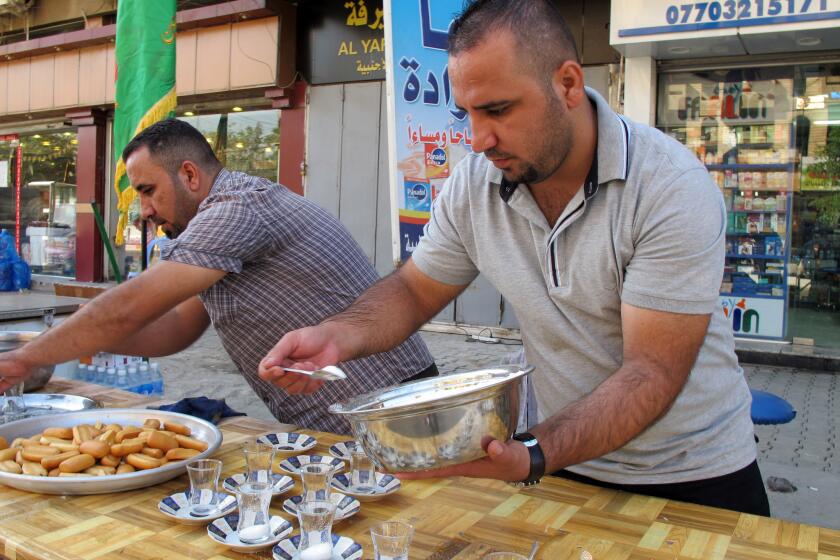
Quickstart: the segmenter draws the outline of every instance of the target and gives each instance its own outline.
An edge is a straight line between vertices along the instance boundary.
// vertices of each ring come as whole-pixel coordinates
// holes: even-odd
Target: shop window
[[[811,339],[816,345],[840,347],[840,156],[840,65],[823,64],[665,73],[660,75],[657,115],[658,127],[687,146],[706,166],[724,196],[728,214],[725,269],[721,290],[721,308],[737,336],[784,339]]]
[[[51,131],[21,135],[10,135],[0,138],[0,226],[15,236],[20,254],[29,264],[33,273],[69,277],[75,277],[76,215],[76,163],[77,139],[75,131]]]
[[[279,111],[273,110],[247,111],[218,114],[178,117],[195,127],[204,134],[223,166],[230,170],[243,172],[252,175],[263,177],[276,182],[278,177]]]
[[[800,327],[797,336],[813,339],[817,344],[840,346],[840,64],[826,65],[800,65],[796,69],[794,108],[794,119],[796,148],[801,160],[798,171],[791,244],[793,273],[797,283],[797,289],[791,304],[791,313]]]

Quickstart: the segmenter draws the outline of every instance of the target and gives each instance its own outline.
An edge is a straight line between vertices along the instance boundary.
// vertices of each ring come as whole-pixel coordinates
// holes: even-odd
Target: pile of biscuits
[[[10,444],[0,435],[0,472],[38,476],[60,477],[67,476],[105,476],[158,468],[170,462],[186,460],[206,450],[209,444],[191,436],[191,429],[187,426],[172,422],[147,419],[142,426],[97,423],[92,425],[82,424],[72,427],[52,427],[28,438],[17,438]]]

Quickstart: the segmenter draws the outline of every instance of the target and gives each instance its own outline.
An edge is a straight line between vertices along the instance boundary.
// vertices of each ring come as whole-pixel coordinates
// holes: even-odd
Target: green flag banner
[[[117,11],[116,50],[116,96],[114,130],[114,148],[117,159],[114,183],[117,194],[120,217],[116,235],[116,244],[123,245],[129,207],[136,195],[129,182],[121,155],[122,151],[134,136],[150,125],[160,120],[173,116],[176,103],[175,76],[176,62],[175,38],[176,32],[176,0],[120,0]]]

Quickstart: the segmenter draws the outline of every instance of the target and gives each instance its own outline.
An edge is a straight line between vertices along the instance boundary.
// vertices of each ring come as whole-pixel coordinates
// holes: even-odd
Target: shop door
[[[308,110],[306,172],[304,187],[306,197],[333,213],[346,226],[382,276],[389,274],[394,269],[392,249],[390,188],[388,164],[386,94],[384,81],[311,87]],[[513,311],[489,282],[480,277],[454,303],[449,305],[436,317],[436,321],[491,327],[518,329],[519,325]]]

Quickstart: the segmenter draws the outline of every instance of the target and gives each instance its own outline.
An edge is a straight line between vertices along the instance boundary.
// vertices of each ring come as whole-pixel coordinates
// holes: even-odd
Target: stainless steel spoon
[[[537,551],[540,545],[539,541],[535,541],[532,546],[530,553],[528,557],[528,560],[534,560]]]
[[[316,379],[327,381],[343,380],[348,378],[347,376],[342,370],[336,366],[326,366],[320,369],[312,371],[283,367],[284,370],[310,376]]]

